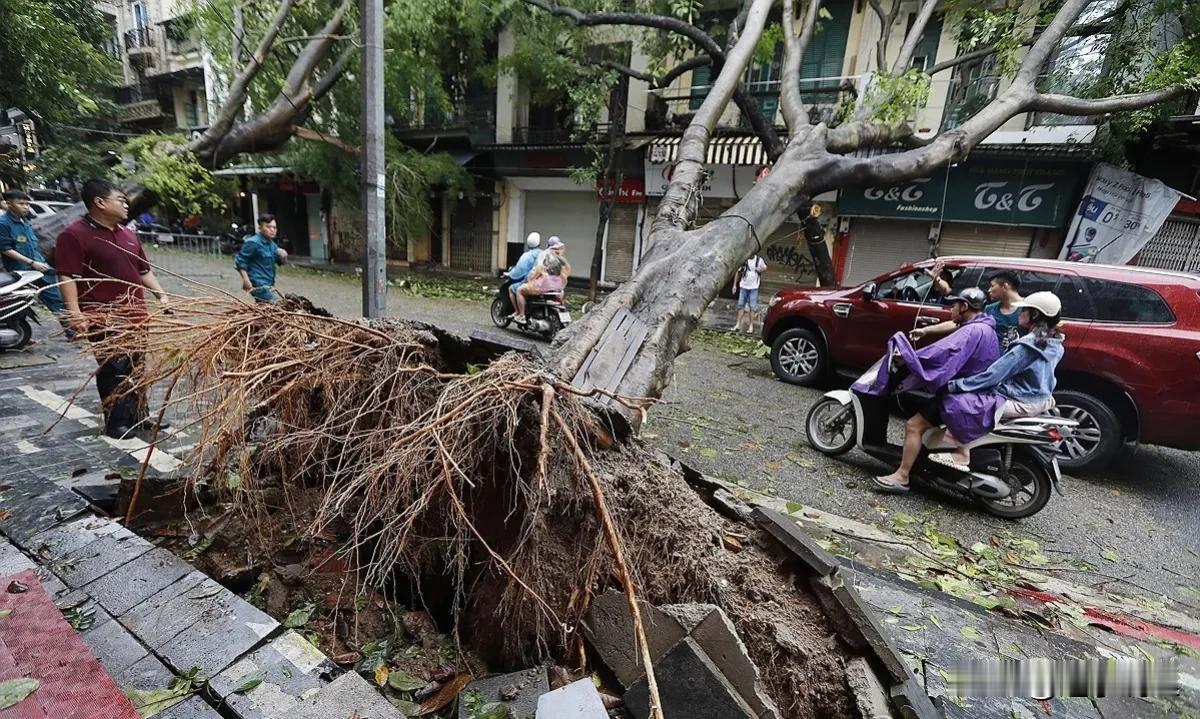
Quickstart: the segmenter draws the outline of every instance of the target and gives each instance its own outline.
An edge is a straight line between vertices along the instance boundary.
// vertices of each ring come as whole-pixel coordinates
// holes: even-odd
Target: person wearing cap
[[[554,254],[562,261],[563,265],[561,272],[564,284],[569,277],[571,270],[569,263],[566,258],[566,244],[557,236],[551,236],[547,242],[547,249],[549,253],[543,252],[539,260],[539,265],[544,264],[550,253]]]
[[[907,376],[894,389],[888,363],[884,362],[872,383],[856,382],[852,389],[865,394],[883,396],[891,392],[923,391],[934,394],[907,423],[901,465],[891,474],[874,478],[874,490],[901,495],[909,491],[909,476],[922,447],[923,436],[928,429],[943,424],[958,442],[969,442],[991,431],[997,402],[993,394],[968,392],[950,395],[945,391],[950,381],[984,372],[999,356],[995,319],[983,310],[988,299],[982,290],[971,287],[945,298],[951,310],[951,318],[958,327],[953,333],[922,349],[916,351],[902,333],[897,333],[888,342],[888,356],[897,355],[908,370]]]
[[[997,414],[997,419],[1041,415],[1054,408],[1053,392],[1056,386],[1055,371],[1064,354],[1064,335],[1059,327],[1062,306],[1059,298],[1051,292],[1044,291],[1035,293],[1015,304],[1019,311],[1019,325],[1026,333],[1010,345],[1009,349],[984,372],[949,382],[947,387],[950,393],[978,393],[993,390],[1003,397],[1004,401]]]
[[[507,273],[511,281],[509,287],[513,307],[517,307],[517,298],[520,287],[525,283],[544,251],[540,249],[541,235],[537,231],[529,233],[526,239],[526,250],[514,265]]]

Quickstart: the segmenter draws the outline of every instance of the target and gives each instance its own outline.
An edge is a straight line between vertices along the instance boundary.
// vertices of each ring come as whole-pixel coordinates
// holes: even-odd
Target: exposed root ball
[[[676,471],[634,441],[599,449],[600,421],[578,393],[528,357],[507,354],[484,368],[451,365],[434,333],[403,322],[356,323],[275,307],[212,300],[191,302],[170,316],[156,316],[109,337],[108,345],[136,339],[148,343],[147,364],[138,383],[171,387],[166,402],[199,419],[194,481],[207,481],[250,518],[277,510],[264,502],[269,487],[304,488],[321,490],[324,499],[308,532],[339,531],[370,586],[388,586],[395,572],[448,586],[463,635],[490,658],[513,666],[549,655],[577,657],[578,627],[593,595],[614,583],[615,566],[582,465],[586,461],[599,480],[639,595],[653,603],[708,602],[722,606],[732,616],[778,705],[791,717],[850,716],[839,649],[815,600],[795,584],[770,552],[751,541],[737,554],[721,547],[721,536],[738,530],[704,504]],[[583,460],[572,451],[571,437],[582,447]]]

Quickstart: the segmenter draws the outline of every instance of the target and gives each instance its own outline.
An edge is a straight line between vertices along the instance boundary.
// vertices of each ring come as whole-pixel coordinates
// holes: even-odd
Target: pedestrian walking
[[[243,290],[250,293],[257,303],[271,303],[279,301],[283,296],[275,289],[276,277],[276,265],[285,262],[288,253],[275,243],[278,230],[276,219],[273,214],[262,214],[257,219],[258,230],[256,234],[247,237],[242,246],[235,256],[234,264],[242,278]]]
[[[136,327],[147,315],[144,290],[149,289],[164,306],[169,300],[153,272],[135,232],[124,224],[128,218],[128,200],[120,189],[107,180],[93,179],[85,182],[81,194],[88,213],[64,229],[56,241],[55,264],[70,325],[74,330],[94,344],[120,337],[123,347],[111,348],[107,344],[95,354],[99,367],[95,377],[105,416],[105,434],[115,438],[125,438],[135,431],[154,429],[147,416],[145,395],[132,391],[130,382],[142,363],[144,341],[137,338]],[[164,421],[159,428],[169,427]]]
[[[741,265],[735,276],[735,284],[738,289],[737,318],[732,331],[738,332],[743,323],[743,319],[747,319],[747,332],[753,335],[755,316],[757,311],[761,274],[766,268],[765,262],[756,254]]]
[[[30,196],[21,190],[11,189],[3,193],[3,205],[6,212],[0,216],[0,255],[5,270],[12,271],[35,271],[43,273],[38,296],[47,309],[65,325],[64,304],[62,296],[57,286],[58,278],[55,272],[40,251],[37,237],[30,223]]]

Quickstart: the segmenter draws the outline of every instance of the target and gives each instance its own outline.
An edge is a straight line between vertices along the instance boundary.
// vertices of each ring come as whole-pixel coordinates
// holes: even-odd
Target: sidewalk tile
[[[331,675],[337,672],[337,667],[318,650],[296,632],[290,630],[237,662],[209,682],[209,689],[241,719],[273,719],[290,715],[302,702],[301,697],[316,692],[329,683]],[[262,677],[262,683],[244,694],[235,693],[248,679]]]
[[[9,478],[0,487],[0,509],[8,511],[0,521],[0,530],[17,544],[33,535],[85,511],[88,507],[85,501],[73,493],[60,487],[50,480],[26,474],[15,479]]]
[[[153,549],[153,545],[123,527],[118,526],[116,530],[104,536],[82,548],[70,553],[65,559],[55,562],[52,569],[69,587],[80,588],[110,573]]]
[[[197,588],[208,579],[202,572],[193,571],[119,617],[118,621],[152,649],[156,649],[181,632],[193,625],[199,618],[199,614],[205,608],[198,601],[190,600],[188,596],[200,596],[207,592]]]
[[[114,678],[149,655],[149,650],[140,643],[122,626],[111,618],[102,608],[96,607],[96,625],[81,633],[82,638],[109,674]]]
[[[350,671],[345,673],[321,690],[312,698],[301,703],[295,712],[289,715],[286,719],[332,719],[336,717],[350,717],[356,714],[373,719],[399,719],[403,716],[370,684],[355,672]]]
[[[187,700],[156,715],[151,719],[223,719],[221,715],[199,696],[193,696]]]
[[[120,616],[166,587],[177,581],[192,571],[192,567],[167,550],[155,548],[82,587],[91,595],[112,615]]]

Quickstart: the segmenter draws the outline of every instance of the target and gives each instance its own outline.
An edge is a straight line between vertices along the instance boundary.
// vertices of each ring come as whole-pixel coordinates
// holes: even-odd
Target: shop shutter
[[[632,275],[639,206],[630,204],[616,204],[613,208],[609,223],[606,250],[605,281],[616,283],[625,281]]]
[[[492,226],[493,212],[491,194],[477,193],[473,204],[463,201],[458,203],[453,212],[451,220],[450,237],[451,241],[450,266],[456,269],[478,272],[490,272],[494,269],[492,265],[492,245],[494,236]]]
[[[1033,238],[1034,228],[970,223],[944,223],[940,233],[938,252],[940,256],[964,255],[1006,257],[1028,257]]]
[[[1176,217],[1170,217],[1137,256],[1136,264],[1140,266],[1191,272],[1200,271],[1200,221]]]
[[[599,218],[599,202],[596,192],[578,191],[538,191],[527,191],[523,235],[536,230],[546,242],[550,236],[559,236],[567,246],[566,255],[574,278],[585,278],[589,277]]]
[[[929,257],[929,223],[922,221],[890,220],[853,218],[850,229],[851,245],[844,277],[844,285],[855,285],[897,268],[903,263],[920,261]]]

